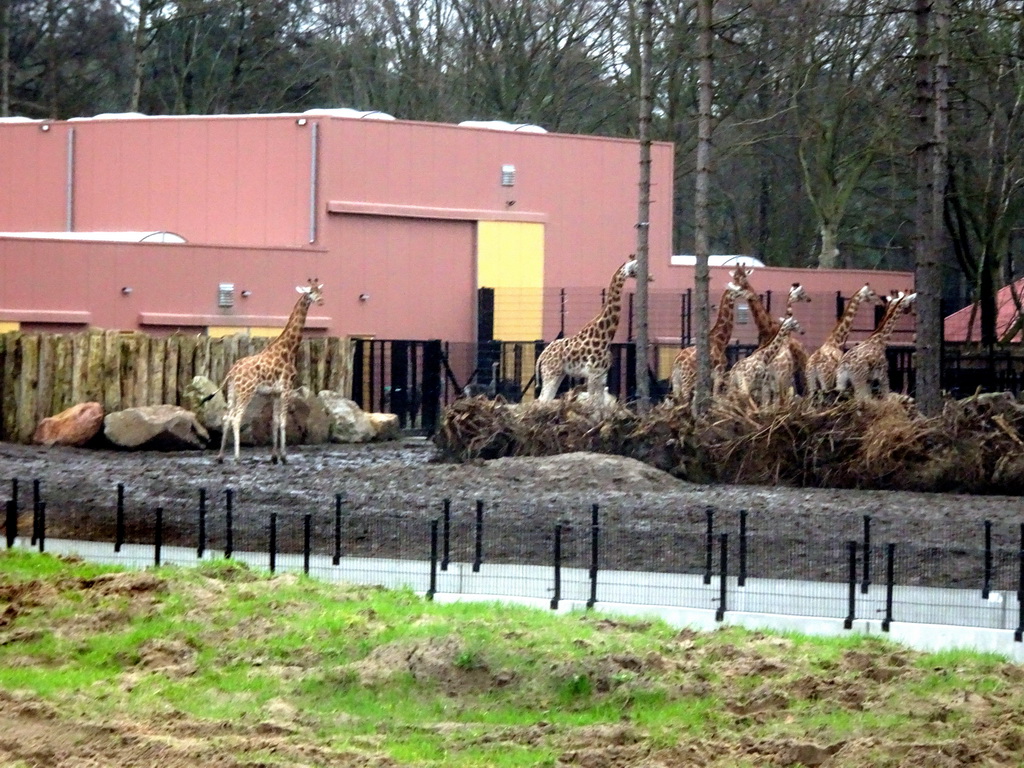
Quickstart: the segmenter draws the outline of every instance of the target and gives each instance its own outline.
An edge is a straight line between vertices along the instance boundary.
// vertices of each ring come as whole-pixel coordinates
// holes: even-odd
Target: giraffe
[[[542,387],[538,400],[543,401],[553,400],[560,384],[565,376],[586,378],[588,397],[597,403],[604,390],[612,361],[609,346],[617,330],[621,308],[621,294],[625,279],[636,276],[637,261],[631,258],[615,272],[608,287],[601,312],[574,335],[554,340],[545,348],[536,361],[536,379]]]
[[[726,348],[732,333],[734,322],[736,301],[741,296],[751,296],[748,290],[730,282],[723,293],[719,305],[715,322],[709,333],[709,343],[713,377],[713,393],[718,394],[724,386],[727,365]],[[671,383],[673,398],[678,404],[689,405],[693,395],[697,372],[695,346],[689,346],[679,352],[673,363],[671,375]]]
[[[842,315],[829,335],[818,349],[808,357],[805,378],[809,394],[834,390],[836,386],[836,372],[844,351],[844,346],[861,303],[878,301],[879,297],[867,283],[848,300]]]
[[[894,298],[890,299],[884,315],[873,333],[868,338],[845,353],[838,364],[836,376],[836,387],[841,393],[852,387],[855,399],[870,399],[875,388],[883,398],[890,392],[886,354],[887,342],[895,327],[896,323],[903,314],[910,311],[912,305],[916,299],[916,293],[906,294],[899,292]]]
[[[313,277],[307,286],[299,286],[295,289],[301,294],[294,307],[282,332],[263,351],[236,361],[229,370],[221,389],[226,389],[227,409],[223,420],[221,448],[216,461],[222,464],[229,430],[233,433],[235,462],[239,460],[239,437],[241,421],[248,405],[257,391],[272,395],[272,463],[287,463],[285,445],[287,415],[296,373],[295,359],[309,307],[314,303],[322,304],[322,285]]]
[[[790,314],[780,320],[778,331],[768,344],[759,348],[749,356],[739,361],[730,371],[729,386],[731,391],[744,394],[759,405],[765,405],[776,401],[781,395],[778,382],[771,368],[771,362],[788,341],[793,331],[803,331],[795,317]]]
[[[782,320],[771,317],[758,295],[749,282],[750,269],[739,266],[733,271],[733,282],[747,289],[751,295],[748,301],[748,306],[758,329],[758,347],[764,347],[773,339],[779,330]],[[780,379],[780,391],[784,392],[803,391],[802,380],[808,354],[802,343],[791,335],[786,349],[775,368],[775,373]],[[811,298],[800,283],[793,282],[787,295],[786,316],[792,315],[794,303],[809,302]]]

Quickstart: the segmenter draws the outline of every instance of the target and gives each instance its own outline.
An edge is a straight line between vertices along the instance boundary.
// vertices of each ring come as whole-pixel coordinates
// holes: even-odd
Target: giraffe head
[[[864,283],[866,284],[858,290],[855,296],[859,301],[866,303],[880,301],[882,297],[881,297],[872,289],[868,283]]]
[[[621,276],[625,279],[630,278],[635,278],[637,273],[638,263],[637,259],[631,256],[631,257],[628,261],[624,263],[620,269]]]
[[[749,276],[753,273],[753,268],[746,268],[741,265],[736,267],[732,274],[732,282],[741,287],[752,291],[749,281]]]
[[[296,291],[305,295],[308,304],[323,304],[323,298],[322,294],[323,284],[319,283],[318,278],[310,278],[307,285],[303,286],[297,286]]]
[[[791,286],[788,296],[789,303],[792,304],[798,302],[810,302],[812,299],[800,282],[794,282]]]
[[[804,329],[803,328],[792,313],[788,313],[785,317],[779,318],[780,324],[780,332],[804,334]]]

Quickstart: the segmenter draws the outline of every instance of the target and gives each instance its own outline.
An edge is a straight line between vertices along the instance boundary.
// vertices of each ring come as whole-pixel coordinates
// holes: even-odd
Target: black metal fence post
[[[856,616],[857,571],[857,543],[855,540],[847,541],[848,567],[848,613],[844,623],[844,629],[851,629]]]
[[[429,586],[425,596],[429,600],[433,600],[437,589],[438,542],[438,520],[435,518],[430,521],[430,563]]]
[[[705,557],[705,567],[703,581],[705,585],[711,585],[713,564],[713,547],[714,543],[713,524],[714,509],[708,506],[705,511],[706,518]]]
[[[484,509],[484,504],[482,500],[477,500],[476,505],[475,536],[475,549],[474,560],[472,568],[472,572],[479,572],[482,562],[483,519]]]
[[[720,584],[719,605],[716,613],[715,620],[719,622],[723,621],[725,613],[727,609],[727,585],[728,563],[728,533],[723,533],[719,535],[720,551]]]
[[[124,542],[125,536],[124,486],[124,483],[117,483],[117,490],[115,526],[115,533],[114,552],[120,552]]]
[[[550,602],[550,607],[553,611],[558,608],[561,594],[561,547],[562,525],[557,523],[554,528],[553,560],[554,570],[553,596]]]
[[[45,551],[46,505],[46,503],[41,501],[38,505],[38,551],[41,553]]]
[[[892,543],[888,543],[886,549],[886,599],[885,616],[882,623],[882,631],[888,632],[893,619],[894,566],[896,544]]]
[[[342,493],[335,493],[334,524],[334,550],[332,560],[332,564],[336,566],[340,564],[341,554],[341,533],[342,511]]]
[[[450,559],[450,529],[451,513],[450,509],[451,503],[450,497],[443,500],[443,508],[442,551],[440,569],[447,572]]]
[[[39,516],[39,507],[41,499],[40,484],[40,479],[33,479],[32,484],[32,495],[33,501],[32,505],[33,513],[33,528],[31,542],[34,546],[38,537],[38,532],[39,524],[38,520]]]
[[[871,538],[871,515],[863,515],[863,576],[861,584],[861,593],[868,594],[870,583]]]
[[[232,556],[233,550],[233,501],[234,493],[232,488],[225,489],[225,540],[224,557],[229,560]]]
[[[303,570],[304,574],[308,575],[310,571],[311,553],[311,527],[312,515],[307,513],[303,519]]]
[[[589,598],[586,604],[587,608],[593,608],[597,601],[597,584],[599,561],[599,545],[600,537],[599,514],[599,504],[593,504],[591,511],[591,558],[589,574],[590,582],[590,593]]]
[[[162,507],[157,507],[155,513],[154,551],[154,566],[161,566],[162,554],[163,532],[163,513],[164,511]]]
[[[202,559],[205,553],[206,545],[206,527],[207,505],[207,492],[205,488],[199,488],[198,530],[197,558]]]
[[[739,560],[738,587],[744,587],[747,573],[747,510],[741,509],[739,513]]]
[[[982,598],[987,600],[990,594],[991,582],[993,567],[992,539],[992,524],[990,520],[984,520],[984,567],[982,591]]]
[[[1018,556],[1018,588],[1017,592],[1018,608],[1018,624],[1014,634],[1014,641],[1019,642],[1024,641],[1024,522],[1020,526],[1020,538]]]
[[[5,521],[7,548],[10,549],[14,544],[17,537],[17,508],[14,499],[6,500],[6,516]]]
[[[276,567],[277,533],[277,513],[271,513],[269,525],[269,545],[268,549],[269,557],[269,569],[271,573],[276,573]]]
[[[15,509],[15,514],[17,514],[19,499],[19,483],[18,478],[14,477],[11,481],[11,500]]]

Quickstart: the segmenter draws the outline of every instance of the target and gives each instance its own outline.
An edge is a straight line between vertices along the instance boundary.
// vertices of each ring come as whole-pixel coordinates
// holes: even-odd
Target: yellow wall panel
[[[16,321],[0,321],[0,333],[4,333],[9,332],[16,331],[20,330],[20,323]]]
[[[502,340],[529,340],[541,338],[543,325],[544,249],[544,228],[542,224],[514,222],[478,222],[477,241],[477,287],[495,288],[494,338]]]

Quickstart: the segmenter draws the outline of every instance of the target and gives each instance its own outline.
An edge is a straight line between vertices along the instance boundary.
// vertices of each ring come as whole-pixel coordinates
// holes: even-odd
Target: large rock
[[[209,440],[209,433],[197,420],[194,414],[182,407],[170,405],[159,405],[130,408],[107,415],[104,421],[104,431],[107,438],[115,445],[123,448],[147,450],[184,450],[204,448]]]
[[[286,430],[286,443],[290,445],[311,444],[322,444],[328,442],[330,422],[329,415],[324,403],[306,387],[304,386],[293,391],[288,410]],[[242,421],[240,438],[243,445],[269,445],[272,441],[272,419],[273,399],[270,395],[257,393],[250,402]]]
[[[181,396],[181,403],[184,408],[194,413],[198,421],[211,433],[221,431],[223,417],[226,410],[226,400],[218,385],[205,376],[195,376],[184,389]]]
[[[86,402],[74,406],[54,416],[44,418],[39,424],[33,436],[33,443],[50,446],[55,445],[80,447],[92,440],[100,431],[103,426],[104,416],[103,406],[97,402]]]
[[[330,417],[330,441],[340,443],[355,443],[382,440],[397,439],[400,435],[398,419],[397,415],[391,414],[368,413],[364,411],[354,402],[333,391],[325,390],[318,394]]]

